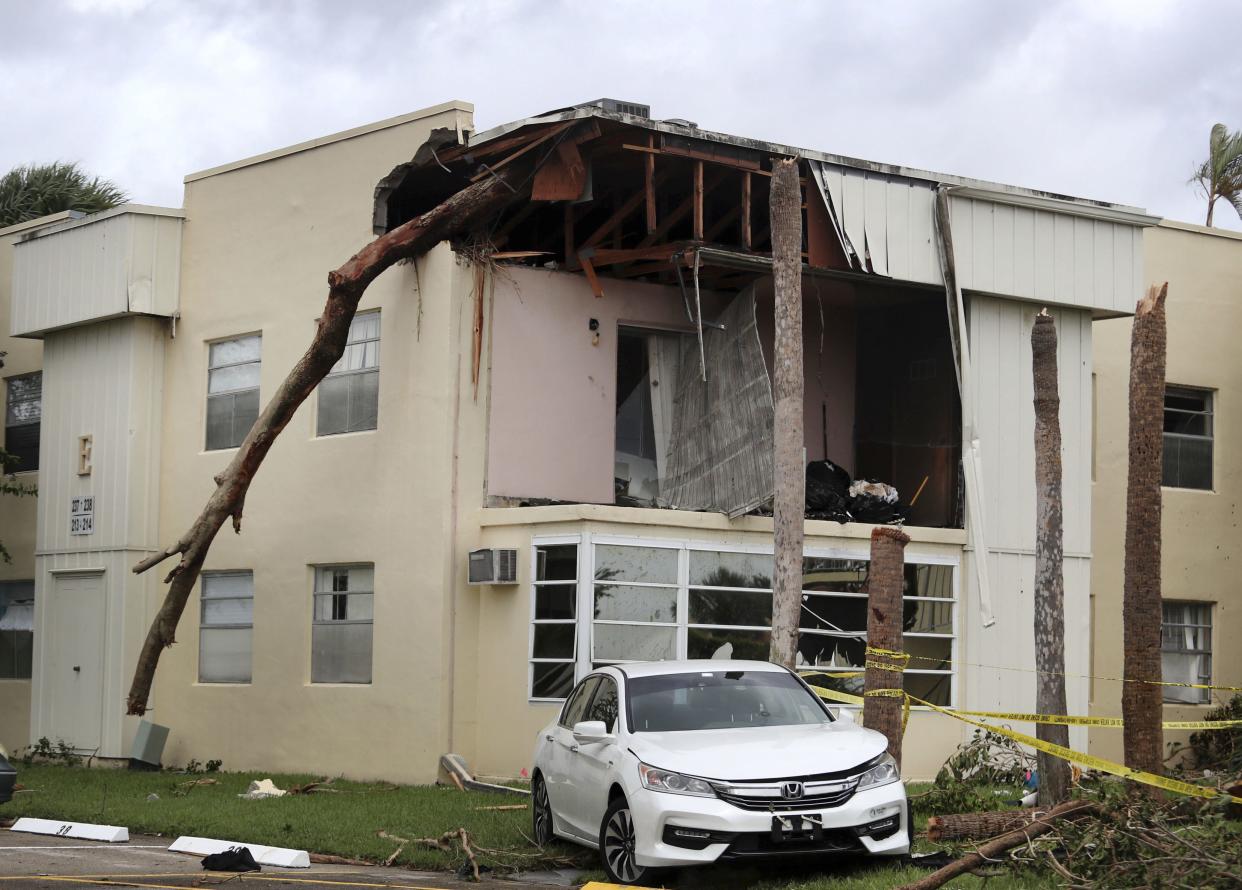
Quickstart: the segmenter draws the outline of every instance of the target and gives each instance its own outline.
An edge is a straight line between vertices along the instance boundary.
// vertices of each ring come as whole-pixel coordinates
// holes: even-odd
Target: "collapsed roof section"
[[[604,100],[515,122],[474,136],[438,130],[410,162],[395,169],[376,189],[375,227],[384,232],[434,207],[457,190],[517,163],[524,172],[514,201],[492,219],[482,235],[498,260],[584,272],[599,297],[608,277],[680,284],[688,267],[701,266],[701,286],[736,292],[765,274],[771,244],[768,229],[768,184],[774,159],[800,157],[805,195],[804,257],[812,273],[884,284],[945,288],[935,210],[937,192],[942,190],[958,248],[957,287],[1049,304],[1091,308],[1098,318],[1129,314],[1141,282],[1140,229],[1158,221],[1134,208],[870,162],[706,131],[687,121],[655,120],[634,113],[645,107]]]

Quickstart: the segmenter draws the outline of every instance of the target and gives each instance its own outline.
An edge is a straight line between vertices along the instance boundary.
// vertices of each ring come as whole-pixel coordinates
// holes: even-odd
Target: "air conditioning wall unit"
[[[482,549],[469,552],[468,583],[472,585],[501,585],[517,583],[517,549]]]

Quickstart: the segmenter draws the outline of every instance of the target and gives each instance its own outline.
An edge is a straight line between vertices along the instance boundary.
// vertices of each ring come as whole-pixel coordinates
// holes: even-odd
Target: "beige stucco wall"
[[[1144,246],[1148,281],[1168,283],[1167,379],[1170,383],[1214,389],[1214,491],[1163,488],[1162,559],[1163,597],[1213,602],[1213,683],[1242,686],[1242,595],[1239,591],[1239,500],[1242,496],[1242,358],[1236,339],[1242,327],[1242,234],[1167,221],[1145,231]],[[1122,676],[1122,611],[1130,321],[1122,319],[1095,323],[1096,421],[1092,580],[1094,616],[1093,673],[1098,677]],[[1120,682],[1094,681],[1091,713],[1107,716],[1120,715]],[[1090,752],[1115,759],[1122,757],[1121,732],[1097,729],[1090,734]],[[1208,706],[1165,706],[1165,720],[1199,720]],[[1185,740],[1187,733],[1169,733],[1165,741]]]
[[[537,732],[559,712],[559,704],[529,701],[527,665],[529,653],[531,609],[530,547],[533,537],[584,534],[624,536],[636,540],[686,541],[732,546],[772,546],[772,519],[748,516],[732,522],[718,514],[624,508],[593,505],[574,505],[525,508],[497,508],[475,511],[476,535],[463,543],[463,550],[479,547],[508,547],[518,549],[519,584],[471,588],[478,617],[475,647],[482,655],[478,664],[474,711],[478,716],[474,726],[459,727],[457,744],[479,771],[495,775],[516,775],[523,768],[529,769]],[[949,753],[963,739],[964,725],[943,716],[915,709],[911,717],[903,759],[903,773],[910,779],[931,779]],[[855,550],[865,558],[871,525],[807,522],[807,549]],[[908,529],[914,540],[906,550],[909,560],[925,555],[960,560],[964,535],[960,530]],[[970,661],[969,643],[960,640],[959,659]],[[963,681],[958,677],[958,704],[964,706]]]
[[[418,265],[392,268],[369,287],[360,308],[382,310],[378,430],[321,438],[315,437],[315,397],[307,401],[279,438],[249,492],[241,535],[221,531],[205,568],[254,570],[253,682],[244,686],[197,683],[198,595],[194,592],[178,632],[178,644],[163,655],[151,718],[171,727],[165,763],[221,758],[227,769],[266,768],[427,782],[448,745],[449,669],[452,612],[453,480],[454,427],[459,397],[469,402],[471,393],[449,385],[469,349],[469,300],[454,298],[470,286],[452,253],[442,244]],[[412,155],[433,127],[470,128],[470,106],[455,103],[391,126],[186,182],[181,323],[167,353],[160,538],[171,542],[191,523],[234,451],[203,452],[208,341],[253,332],[263,333],[260,402],[265,403],[308,344],[326,293],[325,276],[371,239],[374,183]],[[367,686],[310,684],[312,566],[359,561],[375,563],[373,682]]]
[[[57,215],[6,228],[0,234],[0,352],[6,352],[0,377],[16,376],[39,370],[42,366],[42,342],[9,337],[13,255],[13,243],[23,235],[43,224],[65,218],[66,214]],[[0,562],[0,580],[33,580],[35,572],[34,557],[37,502],[35,497],[5,497],[0,502],[0,539],[13,557],[11,563]],[[29,743],[31,684],[29,680],[0,680],[0,743],[11,752]],[[15,475],[18,482],[38,488],[38,472],[26,472]],[[0,385],[0,413],[4,410],[6,387]],[[0,421],[0,445],[3,445],[4,429]]]

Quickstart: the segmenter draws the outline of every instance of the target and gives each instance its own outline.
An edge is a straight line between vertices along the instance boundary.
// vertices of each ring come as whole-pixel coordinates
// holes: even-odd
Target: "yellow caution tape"
[[[992,732],[1074,763],[1174,792],[1203,798],[1230,797],[1233,803],[1242,804],[1242,798],[1234,797],[1214,789],[1132,769],[1123,765],[1048,742],[1007,728],[985,723],[964,715],[968,713],[941,707],[902,692],[906,702],[907,711],[912,702],[979,728]],[[862,705],[864,697],[815,686],[809,687],[823,698],[849,704]],[[889,694],[898,690],[873,690],[878,694]],[[1010,715],[1010,719],[1016,716],[1031,717],[1041,715]],[[1232,723],[1236,721],[1219,721]]]
[[[1129,682],[1170,687],[1212,690],[1230,692],[1242,692],[1242,686],[1184,683],[1180,682],[1148,680],[1117,677],[1100,677],[1088,675],[1079,675],[1053,671],[1041,671],[1037,669],[1012,666],[989,665],[955,660],[936,656],[923,656],[909,653],[908,658],[920,661],[979,668],[990,670],[1004,670],[1027,673],[1045,674],[1052,676],[1061,676],[1073,679],[1085,679],[1112,682]]]
[[[1048,715],[1032,713],[984,711],[938,708],[948,713],[1010,721],[1062,725],[1075,725],[1114,728],[1124,727],[1123,718],[1062,715]],[[1161,726],[1167,730],[1211,730],[1226,729],[1242,726],[1242,720],[1225,720],[1221,721],[1164,721]],[[863,705],[863,697],[811,685],[810,688],[822,697],[848,704]],[[885,697],[907,697],[907,711],[910,699],[903,690],[889,689],[877,689],[863,694]]]
[[[1210,799],[1227,796],[1233,803],[1242,804],[1242,798],[1234,797],[1218,790],[1133,769],[1106,759],[1083,753],[1012,730],[975,720],[953,711],[930,703],[913,696],[908,696],[913,702],[990,732],[1000,735],[1065,760],[1135,781],[1186,795]]]
[[[1102,717],[983,711],[952,709],[957,714],[1010,721],[1075,726],[1090,726],[1110,728],[1121,728],[1124,724],[1123,718]],[[1225,729],[1242,726],[1242,720],[1226,720],[1222,721],[1165,721],[1162,725],[1165,730],[1188,730],[1197,729],[1208,730]]]

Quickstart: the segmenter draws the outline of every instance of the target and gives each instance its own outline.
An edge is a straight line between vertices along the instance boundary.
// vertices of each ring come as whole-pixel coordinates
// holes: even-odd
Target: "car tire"
[[[656,870],[636,864],[635,855],[635,834],[632,812],[624,797],[617,797],[609,805],[601,824],[599,846],[603,867],[610,881],[620,884],[636,884],[652,878]]]
[[[532,783],[531,795],[532,799],[532,823],[533,839],[538,846],[543,847],[554,839],[553,816],[545,782],[541,774],[536,774]]]

